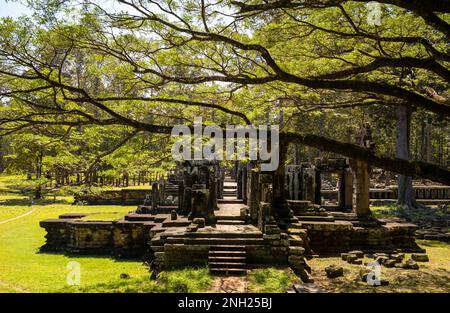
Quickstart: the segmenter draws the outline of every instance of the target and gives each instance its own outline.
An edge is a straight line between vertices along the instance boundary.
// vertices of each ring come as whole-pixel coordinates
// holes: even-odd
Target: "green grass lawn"
[[[206,267],[181,269],[162,272],[156,280],[150,280],[148,268],[140,261],[117,260],[106,256],[90,256],[68,255],[57,253],[39,253],[39,249],[45,242],[45,230],[39,227],[39,221],[50,218],[55,218],[64,213],[96,213],[84,218],[91,220],[114,220],[135,209],[135,206],[81,206],[71,205],[73,197],[64,196],[36,201],[30,206],[29,198],[8,187],[11,179],[0,176],[0,292],[197,292],[214,291],[213,285],[219,279],[211,277]],[[330,291],[341,292],[450,292],[450,244],[419,240],[419,244],[426,249],[430,257],[430,263],[422,263],[419,271],[388,269],[383,268],[383,274],[392,283],[388,286],[375,289],[361,283],[358,279],[359,266],[347,264],[338,258],[320,258],[309,261],[317,284]],[[282,292],[299,279],[287,268],[266,268],[252,270],[247,277],[238,278],[240,284],[245,292]],[[70,261],[79,262],[81,271],[81,286],[68,286],[66,279],[68,272],[67,266]],[[331,280],[325,277],[324,267],[331,264],[342,265],[345,270],[344,277]],[[121,274],[127,274],[128,278],[120,278]],[[22,178],[12,177],[15,181]],[[20,216],[31,211],[28,215]]]

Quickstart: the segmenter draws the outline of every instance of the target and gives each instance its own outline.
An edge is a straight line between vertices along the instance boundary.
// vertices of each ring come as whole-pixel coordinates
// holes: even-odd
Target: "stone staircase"
[[[225,177],[224,182],[224,189],[223,193],[224,197],[235,198],[236,200],[237,196],[237,182],[233,180],[229,177]]]
[[[209,269],[211,274],[218,275],[247,275],[247,266],[246,245],[215,245],[210,247],[208,259]]]
[[[218,203],[242,203],[242,199],[237,199],[237,182],[230,177],[225,177],[224,182],[223,198],[222,199],[218,199]]]

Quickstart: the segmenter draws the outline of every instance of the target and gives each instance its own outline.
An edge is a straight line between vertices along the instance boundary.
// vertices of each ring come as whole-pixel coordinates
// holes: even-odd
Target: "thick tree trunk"
[[[404,106],[399,106],[397,110],[397,134],[396,153],[396,157],[400,159],[409,160],[410,156],[410,133],[411,111],[410,107]],[[415,200],[412,182],[412,177],[399,174],[398,177],[398,196],[397,205],[405,210],[409,210],[417,208],[417,204]]]
[[[432,153],[431,148],[431,125],[429,124],[427,124],[426,129],[426,162],[430,163],[431,161],[431,157]]]
[[[43,153],[41,152],[39,152],[37,157],[36,168],[36,180],[38,180],[40,179],[42,175],[42,167]],[[35,193],[34,198],[37,199],[41,199],[42,197],[42,190],[39,180],[38,182],[38,184],[35,189]]]

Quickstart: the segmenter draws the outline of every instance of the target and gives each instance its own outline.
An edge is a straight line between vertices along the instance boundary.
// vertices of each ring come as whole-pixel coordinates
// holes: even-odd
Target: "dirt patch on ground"
[[[220,277],[215,277],[212,283],[211,287],[210,292],[215,293],[243,293],[247,292],[247,280],[245,276],[238,276],[222,277],[218,276]]]

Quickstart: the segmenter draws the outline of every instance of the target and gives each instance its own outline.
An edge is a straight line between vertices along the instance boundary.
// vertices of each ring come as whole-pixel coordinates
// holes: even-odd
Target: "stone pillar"
[[[217,167],[218,171],[217,184],[217,198],[219,199],[223,199],[224,181],[224,171],[221,167]]]
[[[296,166],[293,171],[292,174],[292,185],[293,190],[292,199],[297,200],[299,200],[300,179],[300,166]]]
[[[302,171],[302,200],[306,200],[312,202],[310,203],[314,203],[315,197],[315,170],[312,168],[303,168]]]
[[[214,168],[210,168],[209,179],[209,192],[208,205],[208,209],[214,210],[218,210],[217,201],[217,183],[216,172]]]
[[[345,187],[344,185],[345,190],[344,209],[350,211],[353,207],[352,202],[353,204],[353,174],[350,168],[346,168],[344,172],[345,178]]]
[[[314,199],[314,203],[320,205],[321,205],[322,202],[321,197],[321,172],[318,170],[316,170],[315,173],[315,184]]]
[[[285,177],[287,189],[287,199],[291,199],[292,200],[294,199],[293,194],[293,166],[287,166],[285,170]]]
[[[248,173],[247,169],[248,165],[248,164],[247,164],[242,167],[242,198],[244,202],[245,203],[246,203],[248,198],[247,199],[247,194],[248,176],[247,177]]]
[[[152,185],[152,211],[154,212],[156,211],[160,201],[159,196],[159,184],[155,182]]]
[[[178,208],[177,212],[179,213],[184,211],[183,207],[184,205],[184,180],[183,182],[182,180],[178,182]]]
[[[288,144],[286,143],[280,143],[280,147],[279,151],[280,155],[279,160],[279,165],[277,169],[273,173],[273,190],[272,211],[275,215],[282,218],[285,217],[289,217],[290,213],[290,210],[288,206],[286,197],[285,174],[285,161],[286,163]]]
[[[239,163],[239,166],[237,168],[237,199],[243,199],[242,190],[242,186],[243,182],[242,173],[241,165]]]
[[[190,213],[192,209],[192,175],[186,172],[184,174],[184,180],[183,184],[184,186],[183,195],[182,210],[182,214],[186,215],[190,214]]]
[[[189,215],[189,219],[200,218],[204,218],[207,224],[215,223],[216,220],[213,209],[210,206],[209,199],[211,198],[208,189],[200,189],[205,186],[201,184],[199,185],[193,185],[192,196],[192,209]]]
[[[365,219],[370,217],[371,213],[369,205],[369,167],[366,161],[356,160],[352,160],[352,167],[354,175],[353,190],[354,188],[353,197],[353,209],[356,214],[358,218]]]
[[[249,206],[250,214],[251,221],[254,223],[257,222],[258,215],[259,197],[259,186],[260,186],[258,182],[259,180],[258,173],[259,175],[258,169],[255,168],[250,170],[250,174],[249,187],[250,185],[247,205]]]
[[[260,202],[258,206],[259,213],[258,214],[258,221],[257,226],[263,233],[265,230],[265,225],[268,220],[269,220],[271,215],[272,215],[270,203],[264,202]]]

